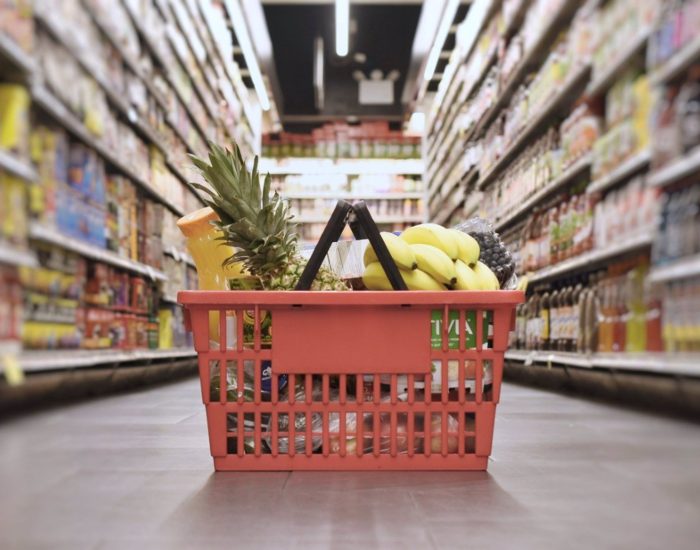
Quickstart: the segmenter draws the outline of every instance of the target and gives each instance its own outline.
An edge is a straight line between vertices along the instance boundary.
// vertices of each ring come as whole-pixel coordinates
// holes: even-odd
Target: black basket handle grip
[[[358,201],[353,205],[353,209],[358,225],[362,228],[387,276],[394,290],[408,290],[399,270],[390,254],[382,237],[364,201]]]
[[[370,213],[364,201],[359,201],[352,205],[346,201],[339,200],[297,284],[294,290],[309,290],[333,242],[339,239],[351,213],[354,213],[354,218],[350,225],[356,238],[368,238],[394,290],[408,290],[394,261],[390,254]]]

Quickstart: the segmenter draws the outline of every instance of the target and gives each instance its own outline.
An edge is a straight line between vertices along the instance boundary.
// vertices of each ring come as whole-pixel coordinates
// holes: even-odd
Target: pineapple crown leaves
[[[270,193],[271,182],[270,175],[266,175],[261,186],[257,155],[254,159],[252,170],[248,172],[239,147],[234,143],[232,151],[211,142],[207,160],[193,155],[189,156],[211,188],[193,182],[194,187],[206,193],[205,202],[219,215],[219,221],[213,223],[222,233],[220,240],[237,249],[236,253],[225,261],[225,265],[242,262],[249,271],[257,276],[268,277],[283,271],[291,256],[295,256],[297,238],[288,205],[276,192]]]

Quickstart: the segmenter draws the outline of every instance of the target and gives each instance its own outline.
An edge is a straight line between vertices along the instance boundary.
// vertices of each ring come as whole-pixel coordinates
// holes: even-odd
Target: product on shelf
[[[662,326],[663,344],[666,350],[672,352],[700,352],[700,318],[698,314],[700,306],[700,280],[696,277],[666,284],[661,292],[662,316]]]
[[[0,151],[9,151],[25,159],[28,155],[29,133],[29,117],[30,99],[28,90],[23,85],[0,83]]]
[[[660,203],[660,211],[658,228],[655,237],[653,249],[653,259],[655,264],[662,264],[700,253],[700,183],[695,183],[679,189],[666,191],[657,199]]]
[[[634,259],[613,264],[605,270],[554,283],[535,290],[526,303],[521,305],[516,311],[516,327],[513,344],[522,349],[591,353],[663,351],[662,332],[662,320],[667,318],[667,310],[659,298],[660,289],[648,281],[648,260],[645,256]]]
[[[408,136],[396,131],[391,131],[387,123],[379,122],[365,123],[355,126],[336,123],[329,123],[313,131],[311,135],[283,133],[276,137],[264,135],[262,156],[274,158],[303,157],[332,158],[420,158],[420,139],[414,136]]]
[[[15,0],[0,2],[0,32],[7,35],[22,49],[27,52],[31,52],[33,48],[34,36],[33,2],[30,0]]]
[[[23,317],[22,296],[22,288],[17,269],[11,266],[5,266],[0,264],[0,346],[5,343],[10,342],[19,342],[22,335],[22,321]]]
[[[631,2],[624,0],[612,0],[605,3],[598,9],[594,33],[593,70],[594,78],[605,71],[629,51],[631,45],[635,44],[638,40],[649,34],[658,17],[661,7],[665,3],[658,0],[638,0]]]
[[[594,161],[592,171],[594,178],[600,178],[614,169],[631,156],[644,150],[650,146],[650,120],[652,113],[653,99],[647,76],[643,74],[636,77],[635,71],[630,71],[613,85],[606,97],[605,131],[594,145]]]
[[[662,91],[660,100],[657,104],[653,118],[652,163],[654,167],[659,167],[687,153],[700,144],[700,65],[694,65],[688,72],[684,81],[679,85],[670,85]]]
[[[26,248],[27,244],[28,218],[27,211],[28,191],[26,182],[0,170],[0,248],[7,242],[16,248]]]
[[[650,36],[647,54],[647,61],[650,68],[656,68],[672,58],[674,54],[681,51],[700,35],[700,2],[696,0],[685,0],[681,2],[668,2],[663,4],[663,10],[658,24]]]

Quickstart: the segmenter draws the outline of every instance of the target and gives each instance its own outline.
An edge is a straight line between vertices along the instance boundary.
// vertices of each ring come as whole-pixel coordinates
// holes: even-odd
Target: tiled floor
[[[498,413],[493,457],[488,473],[213,473],[197,381],[191,381],[94,401],[31,416],[0,425],[0,548],[92,549],[225,548],[482,548],[486,549],[603,548],[697,548],[700,535],[700,426],[664,419],[511,385],[505,387]]]

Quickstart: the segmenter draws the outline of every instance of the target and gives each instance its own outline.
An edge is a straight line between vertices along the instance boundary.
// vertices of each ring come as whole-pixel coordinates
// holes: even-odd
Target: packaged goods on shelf
[[[34,33],[33,4],[32,0],[17,0],[13,1],[5,2],[0,3],[0,32],[8,36],[23,50],[27,52],[32,51],[34,42]]]
[[[664,192],[659,199],[661,205],[660,209],[659,224],[653,247],[653,259],[655,264],[662,265],[700,253],[700,190],[700,183],[696,182],[681,189]]]
[[[700,352],[700,279],[695,277],[679,281],[669,283],[664,286],[662,297],[663,318],[663,342],[666,350],[672,352]]]
[[[689,70],[684,80],[679,84],[671,84],[662,91],[662,98],[657,103],[653,118],[652,163],[653,167],[660,167],[690,151],[700,144],[700,65],[694,65]]]
[[[336,158],[420,158],[420,139],[390,130],[387,123],[374,122],[372,123],[363,123],[358,126],[351,126],[344,124],[327,124],[313,131],[311,135],[282,133],[278,137],[264,136],[262,156],[273,158],[301,157]]]
[[[643,178],[636,178],[622,188],[608,193],[603,200],[596,204],[594,215],[595,226],[594,230],[595,247],[602,248],[620,242],[640,234],[650,234],[657,225],[658,205],[658,191],[647,186]]]
[[[526,51],[530,49],[535,41],[537,40],[551,23],[551,14],[556,12],[563,4],[565,0],[536,0],[528,8],[520,33],[523,38],[523,49]]]
[[[402,200],[386,199],[370,199],[365,201],[370,210],[376,218],[389,217],[417,217],[423,215],[423,201],[420,199],[407,199]],[[318,218],[322,224],[324,218],[328,218],[332,213],[337,203],[336,199],[289,199],[291,210],[294,215],[302,220],[306,218]]]
[[[662,318],[666,318],[667,311],[660,299],[660,289],[650,284],[648,280],[648,261],[646,257],[640,257],[613,264],[605,270],[563,281],[538,290],[516,311],[516,328],[512,343],[519,348],[524,349],[590,353],[663,351],[662,332]]]
[[[16,268],[9,266],[0,265],[0,345],[10,342],[20,342],[22,331],[22,318],[23,314],[22,301],[22,287],[20,283],[19,275]]]
[[[488,189],[487,193],[497,199],[498,209],[489,213],[494,218],[500,218],[512,211],[535,193],[546,188],[551,183],[560,178],[579,160],[590,151],[598,134],[599,123],[597,118],[590,111],[588,104],[580,104],[562,124],[558,131],[552,128],[515,158],[500,178],[498,184]]]
[[[636,179],[620,190],[608,193],[601,201],[599,194],[584,192],[585,185],[571,188],[568,194],[551,201],[552,206],[538,211],[531,215],[521,231],[511,232],[507,240],[518,259],[518,272],[536,271],[580,255],[592,249],[603,249],[639,236],[650,234],[656,224],[658,191],[643,184],[643,179]]]
[[[30,102],[29,93],[23,85],[0,83],[0,150],[9,151],[20,157],[28,158],[29,133],[29,112]]]
[[[606,105],[605,130],[594,146],[594,160],[592,171],[594,179],[609,173],[627,159],[642,151],[646,150],[650,145],[650,121],[652,113],[653,97],[649,84],[647,76],[643,74],[638,76],[632,71],[623,76],[610,90],[606,97]]]
[[[700,2],[696,0],[686,0],[678,3],[665,3],[658,24],[650,36],[647,54],[648,67],[657,68],[669,59],[675,54],[691,44],[700,34]]]
[[[185,330],[184,313],[181,307],[174,304],[167,307],[162,306],[159,312],[158,321],[158,345],[159,349],[167,349],[191,347],[193,345],[192,340],[192,335]],[[196,285],[188,287],[186,288],[196,288]]]
[[[86,262],[78,256],[47,248],[40,251],[41,265],[36,268],[20,267],[19,273],[23,294],[24,311],[22,333],[23,346],[27,349],[79,348],[83,340],[79,326],[81,322],[83,311],[80,303],[86,280]]]
[[[597,12],[597,16],[594,37],[593,62],[593,74],[594,78],[602,74],[620,60],[620,56],[625,55],[634,44],[647,35],[657,19],[663,2],[659,0],[642,0],[631,2],[624,0],[613,0],[603,5]]]
[[[28,195],[26,182],[0,170],[0,247],[5,242],[21,248],[26,248],[28,227],[27,202]]]

